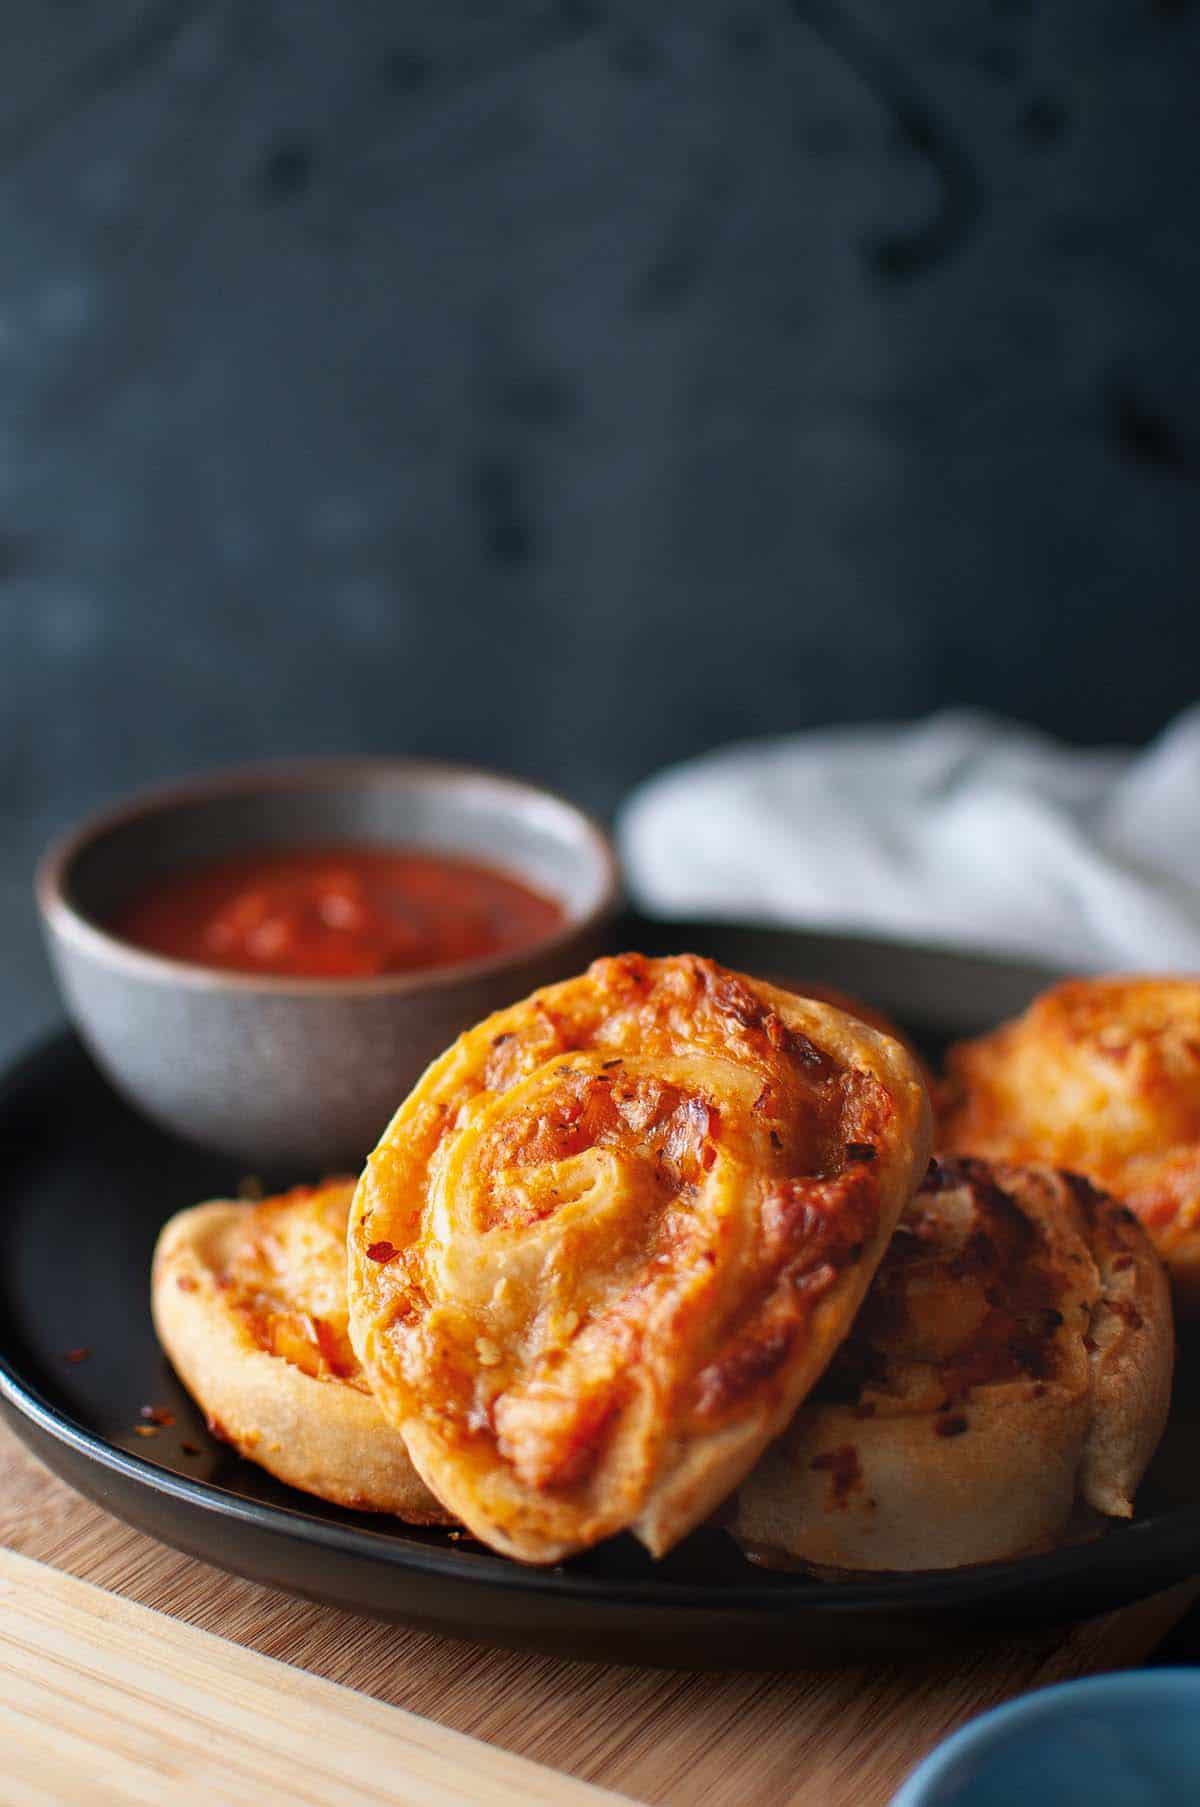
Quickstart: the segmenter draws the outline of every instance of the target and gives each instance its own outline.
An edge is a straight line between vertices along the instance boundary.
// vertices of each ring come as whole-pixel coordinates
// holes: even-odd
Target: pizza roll
[[[628,1527],[658,1556],[729,1494],[793,1413],[847,1330],[900,1213],[926,1166],[930,1134],[928,1100],[913,1058],[895,1042],[845,1014],[688,956],[655,960],[632,955],[597,961],[586,974],[537,993],[470,1030],[430,1068],[394,1118],[359,1181],[349,1231],[350,1335],[382,1409],[403,1433],[417,1469],[441,1502],[491,1547],[528,1562],[552,1562]]]
[[[1009,1161],[1043,1161],[1082,1172],[1135,1211],[1168,1266],[1181,1310],[1200,1310],[1200,978],[1133,976],[1070,980],[1041,994],[1022,1017],[981,1038],[959,1044],[948,1053],[938,1145],[946,1151]]]
[[[369,1390],[347,1335],[346,1224],[354,1182],[344,1180],[298,1189],[258,1204],[214,1200],[171,1217],[159,1237],[152,1270],[152,1310],[159,1339],[183,1382],[206,1414],[211,1429],[250,1459],[292,1485],[346,1507],[393,1513],[413,1523],[448,1523],[450,1518],[417,1477],[400,1434],[384,1419]]]
[[[748,1550],[769,1560],[782,1555],[823,1567],[858,1571],[950,1568],[1049,1547],[1062,1536],[1079,1505],[1112,1517],[1129,1518],[1136,1489],[1163,1430],[1169,1401],[1174,1346],[1169,1291],[1163,1269],[1136,1218],[1078,1176],[1042,1168],[995,1167],[972,1159],[937,1161],[899,1226],[856,1322],[812,1398],[742,1486],[729,1524]]]

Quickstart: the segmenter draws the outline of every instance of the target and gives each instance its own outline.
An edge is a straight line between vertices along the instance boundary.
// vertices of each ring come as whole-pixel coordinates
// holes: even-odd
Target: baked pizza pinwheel
[[[401,1436],[386,1420],[371,1396],[347,1334],[346,1225],[354,1182],[345,1180],[297,1189],[257,1205],[217,1200],[180,1212],[166,1223],[157,1242],[152,1275],[152,1308],[158,1336],[180,1377],[206,1414],[211,1429],[249,1458],[290,1484],[347,1507],[393,1513],[414,1523],[446,1523],[449,1516],[418,1479]]]
[[[808,1403],[743,1484],[728,1522],[750,1553],[770,1560],[783,1556],[842,1571],[939,1569],[1003,1558],[1053,1545],[1074,1520],[1077,1506],[1113,1517],[1130,1517],[1135,1491],[1164,1429],[1174,1351],[1169,1291],[1160,1262],[1131,1212],[1078,1177],[1043,1167],[996,1167],[974,1160],[941,1160],[903,1216],[854,1326]]]
[[[1135,1211],[1167,1264],[1181,1310],[1200,1310],[1200,978],[1118,976],[1066,981],[1040,995],[1022,1017],[985,1036],[959,1044],[947,1056],[938,1145],[946,1151],[1011,1161],[1044,1161],[1084,1173]]]
[[[350,1333],[381,1408],[403,1434],[417,1470],[447,1509],[492,1547],[528,1562],[552,1562],[628,1527],[658,1555],[729,1494],[793,1414],[848,1329],[902,1209],[926,1167],[930,1134],[927,1097],[913,1058],[894,1041],[832,1007],[794,996],[692,956],[656,960],[630,955],[597,961],[584,975],[542,991],[473,1028],[430,1068],[394,1118],[358,1183],[349,1230]]]

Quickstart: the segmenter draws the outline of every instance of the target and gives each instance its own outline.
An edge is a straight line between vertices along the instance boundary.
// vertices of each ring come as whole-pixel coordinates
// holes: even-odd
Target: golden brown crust
[[[346,1334],[345,1227],[354,1183],[345,1181],[301,1189],[258,1205],[218,1200],[180,1212],[163,1227],[155,1252],[151,1292],[155,1328],[180,1377],[206,1414],[212,1429],[249,1458],[291,1485],[351,1508],[394,1513],[412,1523],[447,1523],[450,1518],[419,1480],[399,1433],[387,1423],[369,1392]]]
[[[919,1050],[908,1034],[883,1011],[839,987],[822,982],[781,977],[767,974],[767,981],[779,989],[831,1005],[897,1041],[912,1055],[932,1097],[936,1081]]]
[[[1173,1352],[1170,1300],[1164,1270],[1130,1212],[1072,1174],[954,1159],[936,1164],[903,1218],[853,1330],[810,1401],[745,1482],[736,1503],[732,1527],[746,1546],[839,1570],[937,1569],[997,1559],[1052,1544],[1063,1535],[1077,1503],[1109,1516],[1126,1517],[1167,1418]]]
[[[1200,978],[1136,976],[1070,980],[1040,995],[1022,1017],[979,1039],[958,1044],[947,1057],[937,1140],[944,1151],[1012,1161],[1043,1161],[1080,1172],[1135,1210],[1169,1268],[1181,1310],[1200,1310]]]
[[[524,1561],[551,1562],[628,1526],[658,1555],[724,1499],[795,1410],[844,1334],[928,1155],[928,1102],[914,1061],[899,1045],[848,1016],[689,956],[656,961],[633,955],[596,962],[587,974],[534,995],[469,1031],[431,1068],[396,1115],[358,1184],[349,1234],[351,1337],[375,1392],[432,1490],[485,1542]]]
[[[1100,1296],[1089,1327],[1094,1410],[1079,1472],[1079,1497],[1097,1511],[1112,1517],[1131,1517],[1137,1488],[1161,1437],[1169,1411],[1175,1345],[1171,1295],[1167,1272],[1139,1220],[1125,1207],[1076,1175],[1062,1175],[1091,1230],[1092,1255],[1100,1276]]]

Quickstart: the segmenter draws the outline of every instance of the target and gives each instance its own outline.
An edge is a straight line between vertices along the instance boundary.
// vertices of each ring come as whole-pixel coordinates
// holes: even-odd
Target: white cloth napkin
[[[973,712],[949,712],[902,727],[868,726],[806,733],[722,750],[657,776],[635,791],[619,816],[618,835],[634,900],[651,913],[708,915],[869,931],[897,938],[1028,954],[1078,970],[1200,969],[1200,704],[1186,711],[1144,752],[1071,749],[1021,726]]]

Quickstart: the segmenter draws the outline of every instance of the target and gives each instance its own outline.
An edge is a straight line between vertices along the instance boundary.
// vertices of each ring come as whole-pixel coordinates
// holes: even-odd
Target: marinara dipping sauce
[[[549,937],[566,920],[562,906],[523,883],[485,865],[438,853],[359,846],[335,846],[248,854],[179,871],[156,881],[109,925],[113,933],[136,946],[159,955],[241,973],[311,979],[353,979],[446,966],[528,946]]]

